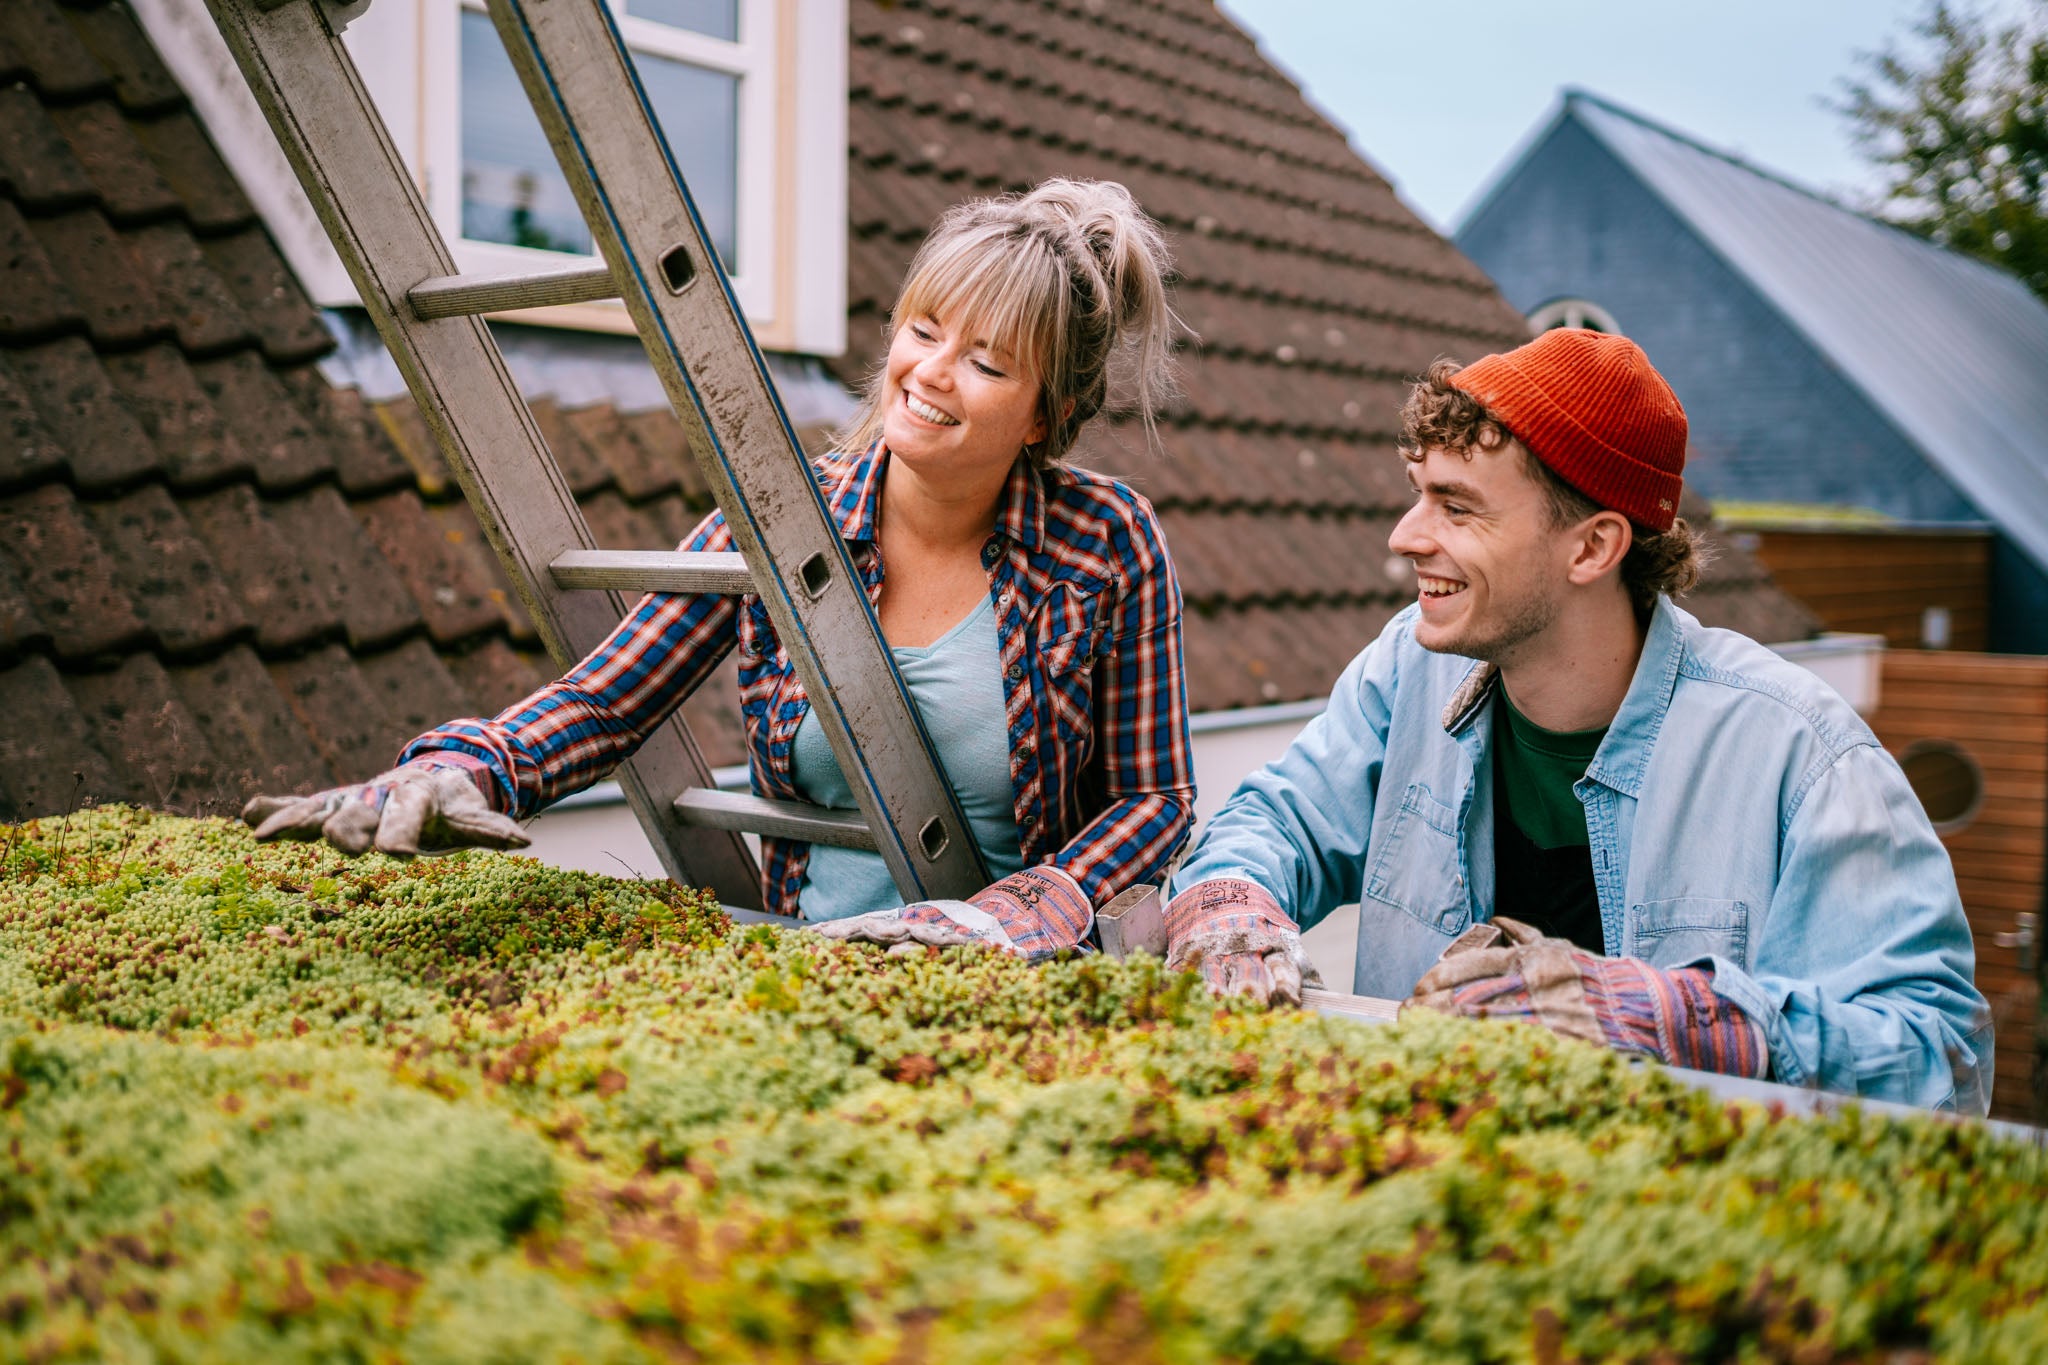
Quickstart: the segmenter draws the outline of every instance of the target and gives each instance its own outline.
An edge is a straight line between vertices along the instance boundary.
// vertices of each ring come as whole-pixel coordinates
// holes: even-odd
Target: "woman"
[[[835,927],[838,936],[942,942],[975,937],[1035,958],[1079,942],[1099,905],[1130,884],[1157,877],[1188,834],[1193,793],[1181,661],[1180,593],[1150,504],[1123,484],[1060,463],[1106,401],[1115,360],[1121,398],[1150,426],[1169,389],[1173,317],[1163,290],[1168,259],[1160,232],[1119,184],[1050,180],[1029,193],[968,202],[946,213],[917,253],[891,318],[889,349],[836,453],[819,464],[827,500],[996,883],[972,900],[902,907],[878,854],[763,838],[765,905]],[[737,646],[753,789],[768,796],[850,807],[854,800],[759,599],[653,594],[574,671],[491,720],[456,720],[412,741],[396,769],[363,785],[300,798],[256,798],[243,814],[260,836],[327,837],[345,851],[417,852],[422,830],[448,843],[514,848],[527,842],[514,821],[608,773]],[[698,526],[684,549],[730,549],[721,513]]]

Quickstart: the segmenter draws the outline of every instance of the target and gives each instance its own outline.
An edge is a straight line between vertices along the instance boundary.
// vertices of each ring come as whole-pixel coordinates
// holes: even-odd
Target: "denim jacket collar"
[[[1628,690],[1585,776],[1625,796],[1638,797],[1645,768],[1668,711],[1684,652],[1683,632],[1670,599],[1660,595],[1652,613],[1641,653]],[[1490,699],[1500,676],[1495,664],[1480,662],[1469,671],[1442,710],[1441,721],[1446,732],[1456,737],[1465,732]]]

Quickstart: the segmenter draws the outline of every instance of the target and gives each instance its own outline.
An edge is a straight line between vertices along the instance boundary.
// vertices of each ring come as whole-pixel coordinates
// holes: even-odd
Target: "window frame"
[[[775,0],[738,0],[738,40],[730,42],[632,16],[625,0],[605,0],[629,49],[739,76],[734,241],[741,269],[729,275],[737,300],[756,329],[775,324],[777,254],[772,229],[777,213],[777,17]],[[595,255],[569,254],[462,237],[461,14],[486,10],[482,0],[428,0],[421,8],[419,171],[426,203],[463,273],[504,274],[567,268],[596,261]],[[535,314],[531,320],[603,326],[602,314],[613,314],[624,324],[623,306],[613,303],[583,306],[580,320],[561,308]]]

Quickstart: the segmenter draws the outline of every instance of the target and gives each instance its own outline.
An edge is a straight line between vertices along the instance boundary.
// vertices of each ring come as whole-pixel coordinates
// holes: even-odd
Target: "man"
[[[1417,574],[1418,596],[1340,676],[1327,708],[1281,759],[1245,780],[1174,877],[1167,915],[1172,962],[1199,966],[1216,988],[1297,1000],[1305,966],[1298,931],[1353,900],[1361,903],[1354,990],[1470,1014],[1522,1018],[1671,1063],[1980,1114],[1987,1107],[1992,1051],[1988,1006],[1973,985],[1973,947],[1949,861],[1902,773],[1854,711],[1823,683],[1738,634],[1705,628],[1671,601],[1698,577],[1694,535],[1677,516],[1687,425],[1678,399],[1631,341],[1563,328],[1465,368],[1438,361],[1405,406],[1402,450],[1417,499],[1389,540]]]

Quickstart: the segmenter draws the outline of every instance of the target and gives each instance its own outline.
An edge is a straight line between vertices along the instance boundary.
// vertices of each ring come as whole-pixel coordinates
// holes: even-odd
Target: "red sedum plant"
[[[1816,1122],[1723,1104],[1602,1051],[1524,1029],[1429,1017],[1376,1027],[1217,1002],[1155,962],[1071,958],[1038,968],[974,950],[904,958],[765,928],[737,930],[706,897],[493,855],[349,863],[317,845],[256,846],[239,826],[111,808],[0,831],[0,1358],[33,1360],[640,1361],[2032,1361],[2048,1358],[2048,1157],[1976,1126],[1847,1114]]]

